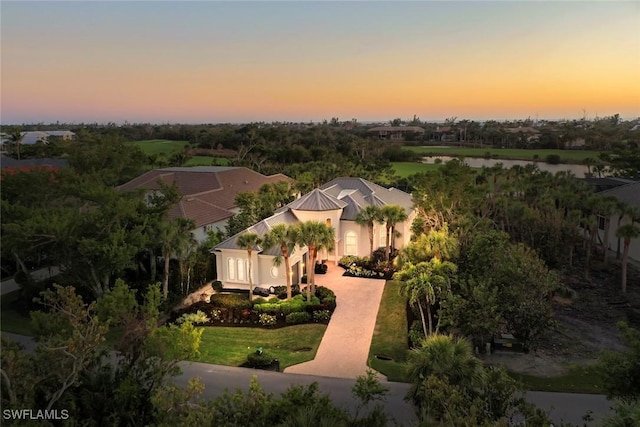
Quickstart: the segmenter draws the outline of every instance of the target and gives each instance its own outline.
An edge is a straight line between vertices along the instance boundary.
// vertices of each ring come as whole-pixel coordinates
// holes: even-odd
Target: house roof
[[[625,203],[630,206],[640,208],[640,182],[635,182],[628,184],[602,191],[597,193],[606,196],[612,196]]]
[[[238,193],[256,191],[264,184],[285,181],[293,182],[292,179],[282,174],[266,176],[247,168],[241,167],[202,166],[198,167],[175,167],[152,170],[118,187],[122,190],[129,191],[142,188],[148,190],[160,190],[160,182],[168,185],[175,184],[183,197],[169,212],[169,217],[173,219],[180,217],[194,220],[196,227],[210,224],[224,220],[234,215],[232,211],[236,206],[235,199]]]
[[[342,209],[340,220],[354,220],[360,211],[367,206],[371,205],[382,206],[389,204],[396,204],[402,206],[408,211],[412,210],[413,203],[411,195],[395,188],[386,188],[360,178],[343,177],[337,178],[310,192],[276,211],[274,215],[258,223],[220,243],[214,250],[227,249],[240,249],[237,243],[238,236],[248,231],[263,235],[274,225],[279,223],[294,224],[298,222],[295,211],[321,211]],[[279,255],[278,248],[261,253],[273,255]]]
[[[2,156],[0,159],[0,169],[13,168],[25,168],[42,167],[63,168],[68,166],[68,163],[66,159],[43,158],[29,159],[25,159],[19,160],[8,157]]]
[[[288,208],[296,210],[307,211],[321,211],[338,210],[345,207],[346,203],[318,189],[314,189],[314,190],[289,204]]]
[[[580,179],[594,188],[596,192],[607,190],[635,182],[635,181],[628,179],[613,177],[607,177],[601,178],[593,177]]]
[[[368,129],[368,132],[411,132],[424,133],[425,129],[421,127],[415,126],[379,126]]]

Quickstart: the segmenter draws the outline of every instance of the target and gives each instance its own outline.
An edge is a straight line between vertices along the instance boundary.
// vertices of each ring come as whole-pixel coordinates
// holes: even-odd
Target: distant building
[[[46,143],[53,140],[71,140],[75,139],[76,133],[66,130],[55,130],[53,131],[31,131],[21,132],[22,139],[21,140],[21,144],[28,145],[36,144],[38,142],[42,142]],[[0,142],[3,144],[11,141],[10,137],[4,133]]]
[[[168,214],[171,219],[180,218],[192,219],[197,227],[192,231],[195,239],[199,242],[206,240],[208,231],[217,229],[224,230],[229,218],[239,212],[235,200],[238,193],[258,191],[262,185],[281,181],[294,182],[291,178],[281,174],[266,176],[245,167],[201,166],[197,167],[174,167],[152,170],[118,187],[121,190],[133,190],[142,188],[150,192],[161,189],[159,182],[170,185],[175,184],[182,195],[180,202],[173,206]]]
[[[425,132],[424,128],[417,126],[379,126],[368,129],[368,133],[372,133],[377,135],[379,139],[384,140],[390,140],[401,141],[405,140],[408,135],[418,135],[422,136]]]

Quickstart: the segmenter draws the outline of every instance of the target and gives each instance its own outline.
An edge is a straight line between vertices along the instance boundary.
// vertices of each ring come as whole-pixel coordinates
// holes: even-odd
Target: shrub
[[[489,159],[493,156],[492,155],[490,151],[486,151],[483,155],[483,158],[488,159]]]
[[[374,251],[372,255],[371,262],[374,265],[382,263],[386,263],[386,256],[385,251],[386,253],[386,248],[379,248],[375,250]]]
[[[253,300],[252,302],[254,307],[257,305],[268,303],[266,299],[262,297],[259,297],[254,299]]]
[[[237,309],[241,310],[247,308],[251,308],[252,303],[247,297],[243,295],[231,294],[213,294],[210,299],[210,304],[215,307],[219,307],[231,309]]]
[[[313,320],[316,322],[324,322],[329,320],[331,316],[331,312],[328,310],[315,310],[317,311],[313,311]]]
[[[324,286],[317,286],[316,289],[315,295],[319,298],[320,302],[324,302],[328,298],[332,298],[335,302],[335,293],[330,289]]]
[[[260,350],[255,352],[251,353],[247,356],[247,366],[253,368],[261,368],[270,366],[274,358]]]
[[[261,313],[259,317],[259,323],[264,326],[272,326],[276,324],[276,316],[274,315],[270,315],[265,313]]]
[[[213,309],[212,311],[211,309],[211,320],[220,320],[221,318],[221,310],[217,309]]]
[[[221,292],[223,290],[223,286],[221,281],[214,281],[212,284],[212,288],[217,292]]]
[[[306,323],[310,322],[312,318],[311,314],[310,314],[306,312],[293,312],[287,315],[286,314],[285,322],[289,324],[297,324]]]
[[[421,342],[425,339],[423,328],[421,322],[417,321],[413,321],[410,328],[408,335],[411,347],[419,346]]]
[[[199,310],[195,313],[186,313],[184,314],[176,320],[176,323],[181,324],[187,322],[194,324],[199,324],[208,323],[210,320],[208,316],[202,311]]]
[[[560,160],[560,156],[556,154],[551,154],[547,156],[546,157],[546,162],[550,164],[559,164],[561,159]]]

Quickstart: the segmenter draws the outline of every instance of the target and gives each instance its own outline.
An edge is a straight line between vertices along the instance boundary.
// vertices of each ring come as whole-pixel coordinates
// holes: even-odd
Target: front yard
[[[236,327],[224,327],[216,326],[204,327],[200,349],[200,357],[194,361],[231,366],[239,366],[246,362],[248,354],[255,352],[260,346],[265,353],[280,361],[281,370],[292,365],[312,360],[315,356],[327,325],[321,324],[299,324],[276,329]]]

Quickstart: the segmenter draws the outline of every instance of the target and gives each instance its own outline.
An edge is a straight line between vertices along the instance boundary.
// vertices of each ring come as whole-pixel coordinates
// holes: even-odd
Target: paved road
[[[368,356],[377,315],[384,287],[385,281],[381,280],[349,277],[342,277],[344,271],[340,266],[330,265],[326,275],[316,275],[316,282],[333,290],[336,295],[337,307],[324,334],[316,355],[313,360],[286,368],[284,372],[301,374],[354,379],[366,373]],[[383,375],[377,374],[382,379]]]
[[[48,268],[44,268],[39,270],[32,271],[31,274],[34,279],[40,280],[51,277],[58,274],[58,267],[52,267]],[[0,296],[14,291],[20,289],[20,287],[12,278],[0,282]]]
[[[355,381],[351,379],[326,377],[298,374],[277,373],[250,369],[191,362],[181,362],[182,374],[175,380],[179,384],[186,384],[190,378],[199,377],[206,386],[205,397],[214,398],[224,393],[225,389],[232,391],[239,388],[247,391],[252,376],[256,375],[260,384],[266,391],[278,395],[292,385],[305,385],[318,382],[320,391],[329,394],[335,404],[348,410],[353,413],[357,405],[350,392]],[[604,418],[610,413],[610,402],[602,395],[537,392],[527,392],[527,400],[548,412],[556,422],[565,421],[577,426],[594,427],[598,425],[597,420]],[[383,385],[389,388],[389,393],[383,403],[388,414],[395,418],[402,425],[409,425],[416,419],[413,410],[403,399],[409,388],[408,384],[383,381]],[[3,332],[3,334],[22,343],[29,351],[35,347],[32,338]],[[584,424],[581,417],[589,410],[593,411],[594,421]]]

